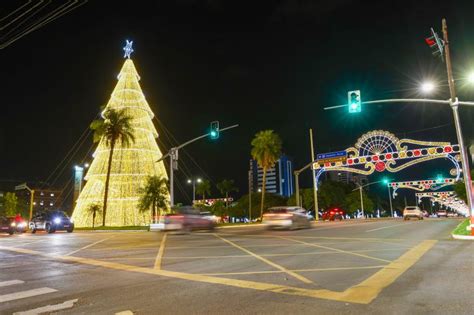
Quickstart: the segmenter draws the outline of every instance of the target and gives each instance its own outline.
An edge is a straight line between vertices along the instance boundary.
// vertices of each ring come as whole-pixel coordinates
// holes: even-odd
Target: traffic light
[[[382,183],[387,185],[389,182],[390,181],[386,178],[383,178],[382,182],[384,182]]]
[[[348,107],[349,113],[357,113],[361,112],[361,95],[360,90],[356,90],[354,91],[349,91],[348,94]]]
[[[444,179],[442,175],[437,175],[436,182],[439,183],[443,182]]]
[[[210,138],[214,140],[219,138],[219,121],[214,121],[210,123],[210,133],[209,131]]]

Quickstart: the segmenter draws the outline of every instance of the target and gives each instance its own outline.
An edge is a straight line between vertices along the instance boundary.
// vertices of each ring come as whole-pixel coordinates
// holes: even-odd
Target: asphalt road
[[[156,232],[85,232],[5,236],[0,236],[0,314],[10,314],[35,309],[50,310],[57,308],[59,314],[193,314],[455,314],[472,314],[474,310],[472,290],[474,283],[474,246],[473,242],[452,240],[449,232],[461,221],[454,219],[428,219],[421,221],[383,220],[319,223],[310,229],[293,231],[268,231],[259,226],[219,229],[213,232],[200,232],[184,235]]]

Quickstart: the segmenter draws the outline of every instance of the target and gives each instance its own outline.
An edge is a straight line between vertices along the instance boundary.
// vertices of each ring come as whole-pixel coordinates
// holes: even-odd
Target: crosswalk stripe
[[[69,300],[62,303],[53,305],[49,305],[42,307],[37,308],[26,311],[18,312],[13,313],[13,315],[35,315],[54,312],[61,310],[68,309],[74,307],[74,304],[79,300],[77,299],[72,299],[74,300]]]
[[[4,287],[17,284],[21,284],[25,282],[21,280],[10,280],[8,281],[4,281],[0,282],[0,287]]]
[[[56,292],[57,292],[57,290],[46,287],[42,287],[42,288],[33,289],[24,291],[15,292],[10,294],[0,295],[0,303],[16,300],[35,296],[45,294]]]

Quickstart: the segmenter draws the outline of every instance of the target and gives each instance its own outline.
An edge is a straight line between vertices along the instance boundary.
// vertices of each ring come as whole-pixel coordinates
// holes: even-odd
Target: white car
[[[300,207],[283,206],[281,207],[274,207],[267,209],[266,213],[263,215],[263,219],[262,223],[269,229],[274,228],[297,229],[298,228],[310,228],[311,224],[308,218],[306,210]]]
[[[403,218],[404,220],[408,220],[411,218],[416,218],[420,220],[423,220],[423,213],[421,209],[417,206],[407,206],[403,211]]]

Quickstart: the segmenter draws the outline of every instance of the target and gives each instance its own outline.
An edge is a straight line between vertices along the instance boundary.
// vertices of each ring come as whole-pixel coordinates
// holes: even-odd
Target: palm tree
[[[216,184],[217,189],[222,193],[220,194],[224,194],[226,199],[226,206],[228,206],[228,202],[227,200],[231,192],[238,192],[238,188],[234,186],[234,180],[229,180],[225,179]]]
[[[261,202],[261,207],[260,220],[262,220],[263,216],[264,203],[266,183],[266,174],[268,169],[273,167],[278,160],[281,154],[282,142],[279,136],[272,130],[265,130],[257,133],[251,143],[252,147],[251,152],[252,157],[256,160],[258,165],[263,169],[262,189]]]
[[[204,200],[206,195],[210,195],[211,191],[211,185],[209,180],[203,180],[197,185],[196,189],[196,193],[202,196]]]
[[[140,191],[142,195],[139,201],[139,210],[143,212],[152,209],[152,217],[154,222],[156,219],[157,209],[160,209],[159,216],[157,217],[161,217],[162,209],[167,209],[169,200],[168,198],[169,194],[168,180],[161,176],[148,176],[146,184]]]
[[[87,208],[87,212],[91,213],[92,215],[92,228],[96,227],[95,226],[95,222],[97,211],[98,213],[101,209],[101,207],[100,205],[95,203],[96,204],[89,204]]]
[[[119,144],[123,147],[128,147],[135,142],[135,139],[131,122],[132,118],[127,114],[125,109],[120,110],[108,109],[103,112],[103,120],[94,120],[89,127],[94,131],[94,137],[93,135],[94,142],[105,141],[106,146],[110,147],[105,187],[102,217],[102,225],[105,226],[109,185],[113,154],[115,146]]]

